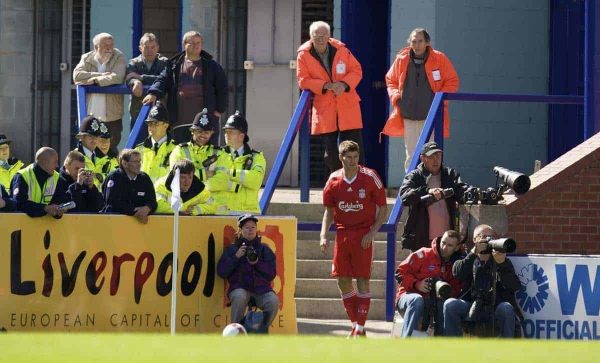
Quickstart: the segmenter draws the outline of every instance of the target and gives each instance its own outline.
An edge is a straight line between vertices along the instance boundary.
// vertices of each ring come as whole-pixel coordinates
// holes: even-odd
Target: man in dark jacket
[[[409,249],[415,251],[420,248],[429,246],[431,240],[442,235],[447,230],[456,229],[455,217],[457,213],[457,203],[469,186],[461,181],[459,173],[453,169],[442,166],[442,158],[443,152],[436,142],[429,142],[424,145],[420,156],[421,162],[416,169],[406,175],[400,190],[401,199],[404,205],[409,207],[409,214],[402,237],[402,248]],[[449,196],[444,193],[444,189],[452,188],[453,195]],[[429,195],[431,198],[422,198]]]
[[[276,275],[276,257],[272,250],[266,245],[261,243],[261,239],[257,232],[257,218],[250,214],[243,214],[238,219],[238,237],[235,242],[226,249],[218,262],[217,274],[229,282],[228,295],[231,305],[231,322],[239,323],[243,319],[250,298],[254,297],[257,307],[264,311],[265,317],[263,323],[266,331],[276,316],[279,306],[279,299],[270,286]]]
[[[215,61],[211,55],[203,50],[203,37],[198,31],[189,31],[183,35],[182,44],[184,51],[175,55],[151,87],[143,101],[144,104],[152,103],[168,94],[168,103],[167,107],[172,118],[174,128],[178,126],[191,123],[196,114],[207,108],[208,112],[216,116],[213,127],[215,131],[210,140],[211,144],[218,146],[220,125],[218,119],[227,108],[228,92],[228,85],[225,73],[220,65]],[[190,135],[186,127],[181,138],[175,133],[174,137],[178,143],[186,141]]]
[[[156,197],[154,187],[150,178],[147,174],[141,171],[141,156],[138,151],[130,149],[124,149],[121,153],[119,159],[119,168],[111,172],[104,181],[102,188],[105,201],[105,206],[102,211],[105,213],[117,213],[124,214],[136,217],[140,222],[146,224],[148,221],[148,215],[154,212],[157,207]]]
[[[515,331],[516,316],[521,314],[514,296],[515,292],[521,288],[521,284],[510,260],[506,258],[506,253],[488,249],[488,240],[495,238],[496,233],[490,225],[480,225],[475,228],[473,238],[475,245],[470,253],[464,258],[455,262],[452,269],[453,275],[459,280],[465,282],[459,299],[449,299],[445,302],[443,310],[445,325],[444,331],[446,336],[462,336],[461,322],[468,321],[475,327],[498,327],[502,337],[514,337]]]
[[[85,169],[85,159],[83,154],[77,151],[70,151],[64,161],[63,166],[60,171],[60,177],[68,187],[67,193],[76,206],[69,212],[78,212],[97,213],[103,208],[103,199],[102,195],[94,184],[94,171]]]

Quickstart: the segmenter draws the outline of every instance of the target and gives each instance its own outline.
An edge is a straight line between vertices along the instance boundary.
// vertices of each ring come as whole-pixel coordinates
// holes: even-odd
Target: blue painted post
[[[139,45],[139,41],[142,35],[143,23],[143,0],[133,0],[132,25],[132,56],[136,57],[140,54]]]
[[[600,130],[600,47],[598,43],[600,40],[600,28],[597,23],[600,12],[600,2],[593,0],[587,0],[585,3],[585,23],[584,68],[584,139],[588,139]]]
[[[444,146],[443,123],[444,123],[443,117],[446,105],[443,101],[443,95],[442,97],[442,101],[440,105],[437,109],[435,113],[434,120],[434,131],[435,129],[434,137],[435,143],[436,141],[442,150]]]
[[[81,122],[87,115],[86,94],[87,94],[86,89],[86,87],[81,85],[77,85],[76,88],[77,97],[78,115],[78,127],[81,123]]]
[[[300,202],[309,202],[310,180],[310,121],[312,114],[312,99],[311,97],[310,108],[302,122],[300,130],[299,152],[300,176]]]
[[[393,319],[395,308],[395,277],[394,279],[395,272],[396,240],[396,232],[395,234],[396,225],[394,224],[390,226],[393,230],[393,232],[387,231],[387,251],[386,274],[386,321],[392,321]]]
[[[137,139],[140,131],[143,126],[145,120],[151,108],[151,104],[144,104],[141,109],[135,122],[134,128],[131,131],[126,144],[126,148],[131,149],[135,147],[137,143]]]

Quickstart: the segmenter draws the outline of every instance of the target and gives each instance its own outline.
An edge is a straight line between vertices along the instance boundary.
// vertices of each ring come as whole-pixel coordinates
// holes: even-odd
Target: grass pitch
[[[123,362],[127,361],[162,362],[172,361],[181,362],[301,362],[305,363],[324,362],[461,362],[489,362],[493,361],[522,362],[600,362],[600,345],[594,342],[568,341],[465,339],[373,339],[349,340],[340,337],[320,336],[273,336],[225,337],[214,335],[180,335],[173,337],[166,334],[73,334],[54,333],[47,334],[9,333],[0,335],[0,356],[2,362]]]

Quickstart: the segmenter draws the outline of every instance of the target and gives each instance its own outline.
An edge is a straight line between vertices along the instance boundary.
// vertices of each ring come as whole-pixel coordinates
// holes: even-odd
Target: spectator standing
[[[387,211],[387,203],[385,189],[381,180],[375,171],[358,164],[360,151],[358,143],[346,140],[339,144],[339,159],[344,167],[331,174],[323,192],[323,203],[325,209],[320,237],[320,247],[323,253],[327,251],[329,241],[326,235],[333,220],[336,225],[336,232],[332,271],[331,276],[337,279],[338,285],[347,314],[353,326],[350,337],[365,337],[364,325],[367,319],[371,298],[369,285],[372,265],[373,249],[372,243],[380,227],[384,223]],[[351,281],[356,278],[357,294]]]
[[[297,57],[297,76],[299,87],[304,90],[310,90],[314,95],[311,125],[311,135],[317,135],[321,137],[325,146],[324,160],[331,173],[342,167],[338,157],[338,144],[346,139],[356,142],[362,150],[362,130],[363,126],[360,105],[360,98],[355,89],[362,78],[362,69],[360,64],[343,43],[330,37],[330,25],[324,22],[318,21],[311,24],[309,30],[311,39],[300,46]],[[360,165],[364,164],[364,158],[361,153]]]
[[[405,163],[405,170],[409,165],[435,93],[436,92],[457,92],[459,87],[459,79],[452,63],[444,53],[433,49],[430,36],[424,28],[416,28],[411,32],[407,41],[408,46],[400,50],[394,62],[386,74],[387,91],[393,108],[382,133],[391,136],[404,136],[406,156]],[[449,120],[448,103],[444,100],[444,137],[449,137]],[[430,141],[434,137],[433,132]]]
[[[83,54],[80,61],[76,66],[73,72],[73,80],[76,85],[91,85],[106,86],[122,84],[124,80],[126,66],[124,57],[122,52],[114,47],[113,36],[107,33],[100,33],[93,37],[94,50],[90,52]],[[117,153],[117,147],[121,139],[122,127],[122,120],[124,105],[124,96],[119,94],[88,94],[86,101],[88,114],[92,114],[99,120],[105,122],[110,131],[111,137],[111,144],[114,152]]]
[[[139,45],[140,55],[130,60],[127,66],[126,71],[125,84],[131,89],[132,93],[129,109],[131,119],[130,122],[130,130],[133,130],[137,118],[142,105],[142,97],[144,94],[144,86],[149,86],[153,84],[167,65],[168,59],[159,53],[160,47],[158,39],[153,33],[146,33],[140,38]],[[141,128],[138,140],[147,138],[147,130]]]
[[[436,142],[428,142],[422,149],[420,157],[421,162],[416,169],[406,175],[399,191],[403,205],[409,206],[409,213],[401,240],[403,248],[415,251],[423,247],[428,247],[433,239],[440,236],[446,231],[457,227],[458,211],[457,204],[469,186],[461,181],[459,173],[451,168],[442,165],[443,151]],[[446,188],[451,188],[453,193],[451,197],[444,198],[444,192]],[[433,196],[433,203],[426,202],[422,198],[428,195]]]
[[[211,121],[214,132],[210,141],[215,146],[219,145],[219,119],[222,113],[226,111],[228,99],[228,85],[225,73],[220,65],[213,58],[210,54],[203,50],[203,37],[198,31],[190,31],[184,34],[182,41],[183,52],[177,54],[169,60],[169,63],[148,91],[148,95],[142,101],[146,104],[156,102],[157,98],[161,98],[168,94],[168,109],[173,119],[173,127],[184,125],[194,118],[196,114],[207,108],[208,112],[217,117]],[[176,141],[181,142],[187,137],[185,133],[181,140],[176,134]]]

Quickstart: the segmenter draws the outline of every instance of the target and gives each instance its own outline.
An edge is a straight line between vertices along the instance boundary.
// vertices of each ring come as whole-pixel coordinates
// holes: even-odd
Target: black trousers
[[[364,152],[362,138],[362,129],[351,129],[353,130],[338,131],[319,135],[322,139],[325,145],[324,160],[327,167],[329,168],[330,172],[334,172],[342,167],[341,161],[339,159],[339,154],[338,147],[340,142],[348,140],[356,142],[359,146],[360,150],[359,164],[364,165]]]

